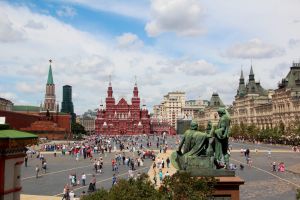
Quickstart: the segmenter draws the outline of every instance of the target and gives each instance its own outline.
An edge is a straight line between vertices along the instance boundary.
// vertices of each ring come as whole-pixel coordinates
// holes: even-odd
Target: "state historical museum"
[[[97,117],[95,123],[96,134],[111,135],[127,135],[150,134],[150,116],[144,104],[142,109],[140,106],[140,99],[138,95],[138,88],[136,82],[133,91],[133,96],[131,100],[131,105],[122,97],[116,105],[115,100],[113,96],[113,91],[112,86],[110,81],[107,93],[106,104],[105,108],[101,104],[97,113]]]

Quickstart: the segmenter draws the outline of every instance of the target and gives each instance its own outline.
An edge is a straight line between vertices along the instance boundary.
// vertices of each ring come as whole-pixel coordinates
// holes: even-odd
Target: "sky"
[[[213,0],[65,0],[15,1],[0,1],[0,97],[9,99],[18,105],[39,105],[44,99],[49,63],[49,58],[53,60],[52,65],[54,81],[56,85],[57,104],[62,102],[62,85],[69,85],[73,86],[73,101],[76,113],[81,114],[89,109],[99,108],[100,102],[104,103],[110,74],[116,100],[124,98],[130,101],[136,77],[142,102],[152,112],[152,106],[160,103],[167,93],[173,91],[185,91],[188,99],[210,99],[213,92],[218,92],[224,103],[228,105],[232,104],[237,89],[241,68],[247,79],[252,62],[256,80],[266,89],[276,89],[279,81],[286,76],[293,62],[300,62],[300,1],[296,0]]]

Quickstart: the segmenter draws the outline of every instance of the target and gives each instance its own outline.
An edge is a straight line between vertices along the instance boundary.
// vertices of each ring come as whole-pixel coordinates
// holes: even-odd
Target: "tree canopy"
[[[173,176],[165,178],[162,184],[159,189],[156,189],[154,184],[150,181],[148,175],[144,174],[140,175],[137,179],[131,179],[127,180],[123,179],[119,180],[117,184],[113,186],[110,190],[104,190],[103,188],[92,194],[83,197],[82,200],[145,200],[143,199],[152,200],[158,200],[156,199],[165,200],[202,200],[206,199],[211,196],[213,191],[213,187],[215,182],[214,178],[202,178],[192,177],[187,173],[176,172]]]

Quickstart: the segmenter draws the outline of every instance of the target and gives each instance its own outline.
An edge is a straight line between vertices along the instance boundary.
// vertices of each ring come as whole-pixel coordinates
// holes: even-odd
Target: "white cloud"
[[[117,38],[118,46],[121,48],[139,48],[143,46],[143,41],[140,40],[138,36],[132,33],[123,33],[122,35],[117,37],[116,40]]]
[[[160,66],[161,66],[159,72],[162,73],[167,74],[171,74],[173,75],[177,73],[183,73],[188,76],[201,76],[212,75],[216,74],[217,70],[216,66],[211,63],[207,62],[207,61],[202,59],[200,60],[180,59],[174,59],[172,60],[165,60],[158,63],[156,64]]]
[[[288,43],[289,47],[292,48],[299,47],[300,45],[300,39],[290,39]]]
[[[77,14],[76,10],[72,7],[68,6],[63,6],[59,8],[56,12],[58,16],[63,17],[73,17]]]
[[[62,85],[69,84],[73,86],[75,111],[81,113],[90,108],[98,107],[101,99],[105,99],[109,73],[113,75],[113,88],[116,99],[121,96],[126,95],[130,100],[134,83],[134,76],[137,75],[141,99],[145,99],[148,107],[161,101],[163,95],[170,91],[179,90],[184,90],[190,98],[197,98],[210,99],[212,92],[217,91],[225,104],[231,104],[237,88],[241,63],[245,66],[245,78],[250,66],[250,60],[242,60],[234,58],[247,57],[259,58],[263,56],[268,57],[272,56],[272,59],[254,59],[253,63],[256,80],[260,80],[265,89],[276,88],[277,84],[288,72],[291,62],[299,58],[300,46],[295,45],[291,48],[285,48],[286,53],[279,57],[280,47],[288,47],[289,39],[294,38],[294,42],[299,38],[300,28],[293,23],[293,19],[299,19],[298,3],[278,3],[281,11],[274,14],[274,9],[270,5],[270,1],[246,0],[242,2],[237,0],[224,2],[217,0],[218,6],[210,1],[201,1],[201,7],[198,1],[194,1],[185,8],[183,4],[188,0],[181,0],[184,9],[171,9],[169,5],[165,6],[168,12],[161,11],[150,19],[146,17],[148,11],[140,0],[134,2],[91,0],[75,0],[78,4],[87,6],[93,9],[112,12],[121,15],[134,17],[134,22],[138,19],[155,23],[157,29],[152,32],[161,36],[150,40],[151,46],[146,41],[141,48],[132,48],[140,39],[132,33],[125,33],[118,38],[106,33],[97,35],[79,30],[47,14],[37,14],[24,7],[11,6],[7,3],[0,2],[0,16],[5,15],[9,22],[10,30],[23,33],[21,39],[8,43],[0,43],[0,66],[3,73],[0,74],[1,93],[10,93],[11,96],[15,95],[16,103],[21,99],[34,105],[44,99],[44,89],[49,65],[48,60],[53,59],[53,72],[56,89],[57,101],[61,101],[62,91]],[[19,82],[26,83],[34,88],[35,83],[41,85],[42,90],[34,93],[25,94],[10,85],[15,85]],[[179,35],[191,35],[190,32],[200,32],[204,29],[208,32],[202,37],[178,37],[174,34],[161,34],[167,32],[173,32]],[[194,20],[190,18],[191,13],[183,14],[194,2],[200,9]],[[239,51],[233,51],[235,56],[228,57],[227,53],[228,47],[247,46],[249,46]],[[27,25],[30,20],[44,25],[44,29],[35,29]],[[205,19],[202,23],[203,18],[202,3],[205,8]],[[255,40],[242,43],[249,38],[260,38]],[[223,52],[227,57],[222,56],[219,52]],[[73,1],[65,4],[74,5]],[[161,5],[169,3],[161,1]],[[130,32],[130,26],[125,30]],[[142,10],[138,9],[141,4]]]
[[[1,92],[0,90],[0,97],[11,101],[14,101],[16,98],[17,97],[16,94],[9,92]]]
[[[190,36],[194,35],[198,35],[204,32],[203,27],[202,29],[201,24],[203,13],[203,9],[198,0],[151,0],[151,19],[146,25],[145,29],[148,35],[154,37],[159,35],[165,32],[174,32],[179,35]]]
[[[275,45],[265,43],[259,39],[253,39],[245,43],[242,43],[236,44],[228,49],[225,54],[225,55],[229,57],[246,59],[253,58],[258,58],[256,59],[265,58],[269,58],[281,56],[285,53],[285,50]]]
[[[16,42],[20,41],[25,40],[25,34],[24,30],[20,27],[16,26],[13,24],[5,13],[0,13],[0,42],[8,43],[11,42]]]
[[[197,60],[197,61],[190,62],[192,61],[186,61],[182,63],[181,64],[179,68],[179,69],[187,75],[193,76],[206,75],[214,75],[217,71],[216,67],[212,64],[207,62],[208,61],[202,60]]]
[[[16,87],[17,91],[28,94],[33,93],[37,93],[42,91],[43,87],[42,85],[38,84],[31,83],[31,84],[24,82],[20,82],[16,84]]]
[[[38,29],[36,30],[40,29],[44,29],[45,27],[43,23],[41,22],[37,22],[33,20],[29,20],[27,24],[24,26],[26,27],[34,29]]]

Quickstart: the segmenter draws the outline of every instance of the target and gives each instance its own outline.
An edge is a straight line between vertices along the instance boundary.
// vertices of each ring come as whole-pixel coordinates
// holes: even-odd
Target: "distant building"
[[[160,135],[165,134],[163,133],[170,135],[174,135],[176,134],[176,130],[168,123],[168,121],[156,118],[152,116],[151,119],[151,134],[155,134]]]
[[[205,100],[189,100],[185,101],[185,106],[182,108],[184,116],[184,119],[190,119],[190,120],[194,119],[197,115],[199,111],[199,110],[203,109],[209,105],[209,101]]]
[[[187,119],[191,120],[195,118],[199,110],[204,109],[208,104],[208,102],[204,100],[186,100],[186,96],[185,92],[175,91],[177,92],[170,92],[166,95],[165,95],[163,100],[160,105],[155,105],[153,108],[153,115],[157,118],[163,119],[168,121],[168,123],[176,129],[177,129],[177,120],[182,119]]]
[[[255,82],[252,66],[251,67],[248,84],[245,85],[244,77],[243,76],[243,71],[240,78],[239,85],[236,96],[230,111],[232,120],[232,124],[238,124],[255,125],[259,128],[272,128],[280,125],[289,126],[295,122],[299,122],[300,118],[300,63],[293,63],[287,76],[279,83],[278,87],[275,91],[271,90],[266,90],[261,87],[259,83]]]
[[[115,100],[113,96],[113,91],[112,86],[110,81],[109,86],[107,91],[107,95],[105,108],[101,104],[97,114],[97,118],[95,123],[96,129],[96,134],[115,135],[123,135],[146,134],[150,134],[150,116],[147,110],[145,104],[141,109],[140,103],[140,99],[138,93],[138,88],[136,82],[133,91],[133,96],[131,100],[131,105],[122,97],[116,105]]]
[[[13,105],[13,103],[9,100],[2,98],[0,98],[0,110],[8,111],[12,111]]]
[[[197,118],[194,120],[197,121],[200,126],[205,127],[206,127],[209,121],[212,122],[213,125],[217,125],[219,118],[217,111],[220,107],[225,107],[225,106],[218,94],[219,93],[213,93],[208,106],[203,109],[199,111]]]
[[[63,86],[63,99],[61,108],[61,112],[64,113],[68,113],[70,114],[72,118],[72,122],[75,123],[76,119],[76,115],[74,113],[74,108],[72,100],[72,86],[68,85],[64,85],[66,86]]]
[[[94,134],[95,132],[95,121],[96,119],[92,117],[91,118],[87,117],[80,117],[78,121],[78,123],[82,125],[85,129],[85,131],[89,134]]]
[[[234,124],[238,124],[243,123],[247,125],[253,124],[257,123],[255,121],[255,108],[262,106],[271,105],[271,95],[268,95],[268,91],[263,88],[260,84],[260,83],[255,81],[255,76],[253,71],[253,67],[251,66],[250,70],[249,79],[247,84],[245,84],[244,76],[243,75],[243,71],[241,71],[241,75],[239,80],[239,84],[236,96],[231,109],[231,123]]]

